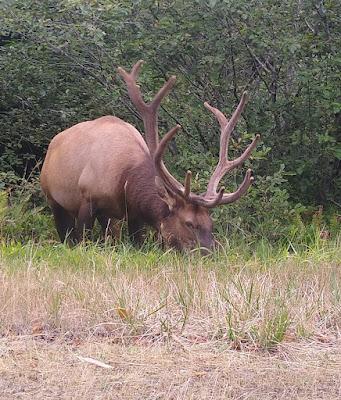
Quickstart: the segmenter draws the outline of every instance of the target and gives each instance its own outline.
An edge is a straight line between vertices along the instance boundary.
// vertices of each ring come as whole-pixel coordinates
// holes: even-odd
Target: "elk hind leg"
[[[61,206],[57,203],[52,203],[51,206],[54,218],[56,228],[60,239],[62,243],[66,241],[70,241],[71,242],[75,241],[75,219]]]
[[[90,230],[93,228],[95,217],[93,205],[91,202],[84,200],[81,204],[80,209],[79,207],[78,214],[76,220],[76,231],[77,237],[79,241],[87,237]]]

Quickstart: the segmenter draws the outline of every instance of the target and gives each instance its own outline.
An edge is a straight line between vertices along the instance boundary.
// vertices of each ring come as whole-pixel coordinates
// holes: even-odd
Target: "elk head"
[[[225,193],[225,187],[218,188],[219,183],[223,176],[243,163],[250,155],[261,135],[257,135],[241,156],[233,160],[227,158],[229,139],[247,102],[247,93],[244,92],[239,103],[230,120],[220,111],[205,102],[205,107],[214,114],[219,123],[221,131],[219,161],[210,179],[205,193],[199,195],[191,192],[191,181],[192,175],[191,171],[187,171],[183,185],[169,172],[163,162],[163,156],[168,144],[181,127],[178,125],[171,129],[159,143],[158,130],[158,111],[162,100],[169,92],[175,83],[176,77],[172,76],[159,91],[151,102],[147,104],[143,101],[140,89],[136,82],[143,61],[141,60],[135,64],[130,74],[121,67],[117,70],[126,83],[130,98],[142,117],[145,129],[145,139],[153,161],[155,170],[155,186],[161,201],[167,204],[169,212],[160,219],[158,226],[159,231],[166,244],[179,250],[195,248],[199,246],[205,249],[211,249],[214,243],[212,231],[213,225],[209,213],[210,209],[223,204],[229,204],[237,200],[246,192],[253,181],[252,170],[247,170],[244,180],[236,191],[232,193]]]

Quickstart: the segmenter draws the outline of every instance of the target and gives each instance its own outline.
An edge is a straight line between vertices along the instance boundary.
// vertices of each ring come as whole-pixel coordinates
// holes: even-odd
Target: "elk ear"
[[[168,206],[170,211],[174,208],[176,204],[176,200],[167,190],[162,180],[159,176],[156,176],[155,179],[155,183],[157,190],[158,194],[161,198]]]

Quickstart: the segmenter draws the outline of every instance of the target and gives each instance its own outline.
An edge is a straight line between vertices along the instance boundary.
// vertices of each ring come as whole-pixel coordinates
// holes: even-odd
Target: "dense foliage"
[[[255,186],[248,196],[233,207],[217,211],[217,217],[223,214],[244,230],[258,229],[261,234],[278,233],[294,211],[319,205],[339,207],[341,195],[340,159],[341,111],[340,84],[341,6],[339,1],[209,0],[172,1],[46,0],[2,0],[0,7],[0,179],[2,186],[13,185],[19,177],[28,177],[43,158],[49,141],[57,132],[78,122],[106,114],[116,115],[142,128],[140,119],[127,97],[123,83],[117,78],[116,69],[119,65],[129,68],[140,58],[146,61],[140,81],[147,97],[156,91],[168,75],[174,74],[178,77],[176,86],[161,110],[159,131],[164,132],[177,122],[183,127],[171,149],[173,172],[181,177],[189,167],[198,174],[195,184],[202,189],[217,160],[219,137],[217,123],[202,105],[205,100],[228,113],[233,110],[245,88],[250,92],[251,100],[234,135],[230,150],[231,156],[239,154],[256,132],[262,133],[262,141],[251,161],[257,178]],[[233,188],[243,175],[241,171],[228,178],[227,186]]]

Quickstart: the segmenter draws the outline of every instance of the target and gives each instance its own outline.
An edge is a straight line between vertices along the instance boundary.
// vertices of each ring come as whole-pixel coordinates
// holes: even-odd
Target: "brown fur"
[[[195,247],[199,244],[211,248],[212,224],[207,209],[187,203],[179,197],[163,189],[167,196],[160,196],[160,188],[155,183],[155,167],[147,147],[140,133],[131,125],[115,117],[107,116],[78,124],[56,135],[49,146],[41,174],[41,186],[51,206],[60,238],[63,242],[67,236],[76,241],[80,239],[84,229],[91,229],[96,217],[101,224],[104,232],[114,233],[113,222],[127,217],[129,232],[133,239],[138,242],[142,239],[143,226],[148,224],[160,232],[167,244],[179,249]]]
[[[212,231],[212,222],[208,214],[207,209],[193,204],[187,203],[181,198],[177,198],[177,202],[174,208],[163,221],[160,228],[162,235],[171,246],[180,249],[185,248],[190,249],[195,248],[199,243],[202,248],[211,248],[213,240]]]
[[[229,138],[247,102],[247,93],[244,92],[238,105],[230,120],[219,110],[206,103],[203,104],[216,116],[221,128],[219,162],[209,181],[206,193],[202,195],[197,195],[191,192],[191,172],[187,171],[184,186],[171,175],[162,161],[163,155],[167,145],[179,129],[180,125],[174,126],[159,143],[157,117],[161,101],[173,87],[176,77],[172,75],[148,104],[144,102],[137,79],[143,61],[139,60],[129,73],[119,66],[118,71],[126,84],[129,96],[141,115],[144,125],[146,142],[133,126],[115,117],[108,116],[78,124],[60,133],[51,141],[41,173],[41,185],[52,208],[58,233],[63,242],[68,234],[73,241],[79,241],[85,230],[91,229],[97,217],[105,234],[115,234],[117,230],[117,221],[127,218],[129,234],[137,242],[141,242],[144,224],[150,225],[159,232],[167,244],[178,249],[192,249],[198,246],[210,249],[213,245],[212,224],[208,209],[223,204],[230,204],[242,196],[253,182],[252,171],[248,170],[242,183],[235,192],[224,194],[224,187],[218,188],[219,182],[226,173],[240,165],[248,158],[259,139],[258,134],[240,157],[230,161],[227,156]]]

